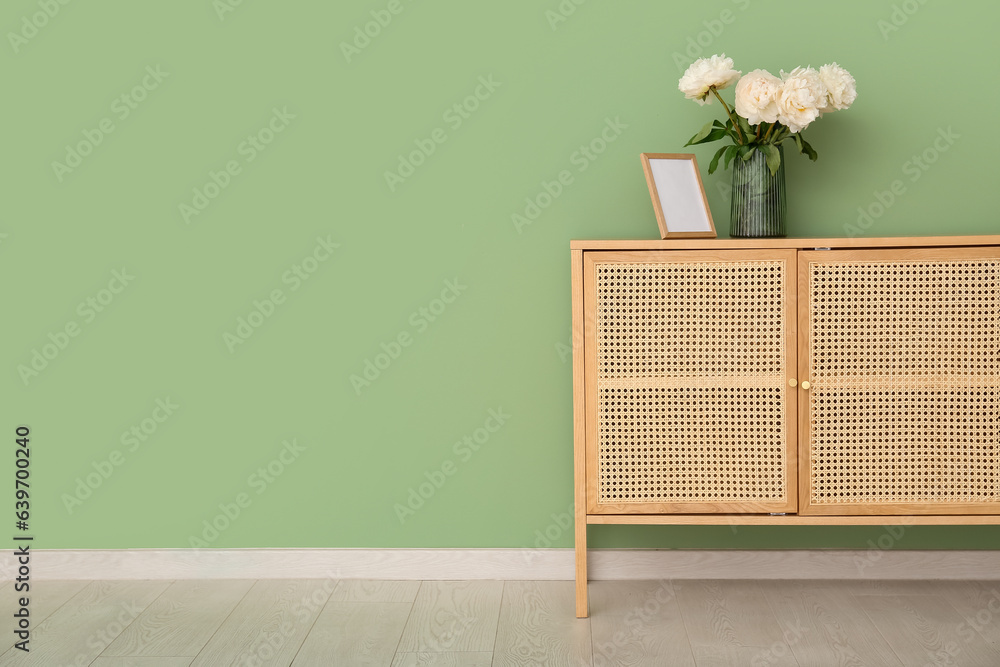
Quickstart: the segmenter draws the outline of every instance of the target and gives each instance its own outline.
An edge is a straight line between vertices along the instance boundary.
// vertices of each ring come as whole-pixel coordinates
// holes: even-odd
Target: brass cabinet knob
[[[797,381],[795,378],[791,378],[788,382],[789,386],[793,388],[797,386]]]
[[[803,381],[801,384],[802,389],[807,390],[809,390],[812,384],[808,381]]]

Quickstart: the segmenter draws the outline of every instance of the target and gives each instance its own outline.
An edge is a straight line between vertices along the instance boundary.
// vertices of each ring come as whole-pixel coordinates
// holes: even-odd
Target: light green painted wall
[[[3,357],[0,403],[9,444],[21,422],[32,428],[32,528],[40,548],[185,547],[239,497],[246,506],[208,545],[217,547],[531,547],[548,530],[554,546],[570,546],[572,533],[560,526],[571,504],[569,239],[658,237],[637,154],[675,151],[715,112],[682,99],[673,55],[702,40],[705,54],[726,51],[743,71],[839,61],[857,77],[861,94],[853,109],[823,119],[807,131],[820,162],[788,154],[789,224],[791,235],[838,235],[897,178],[906,190],[865,233],[875,235],[998,233],[995,55],[1000,6],[985,2],[805,2],[750,0],[700,2],[585,2],[561,23],[549,25],[559,1],[401,2],[402,11],[348,63],[341,49],[387,2],[243,2],[222,15],[211,0],[145,4],[118,0],[60,5],[56,16],[31,19],[46,2],[11,0],[0,11],[6,44],[0,263]],[[877,528],[595,528],[593,546],[862,548],[881,539],[901,548],[997,548],[1000,532],[994,528],[910,529],[898,541]],[[564,169],[574,179],[531,226],[516,230],[510,218]],[[393,192],[383,174],[435,132],[446,140]],[[231,352],[224,336],[276,289],[284,301]],[[410,342],[359,396],[349,380],[400,336]],[[452,475],[404,522],[393,508],[450,462]],[[57,174],[52,165],[103,122],[110,131],[72,172]],[[188,222],[180,211],[231,161],[237,174]],[[958,137],[916,181],[905,165],[949,130]],[[608,118],[627,126],[595,161],[581,163],[576,152],[601,134]],[[727,172],[704,178],[717,225],[725,235]],[[316,250],[318,237],[340,245],[329,256],[303,281],[291,272]],[[65,344],[36,376],[20,377],[51,336]],[[113,472],[69,511],[66,501],[98,468]],[[261,152],[242,143],[273,121],[281,130]],[[478,90],[484,99],[463,119],[448,111]],[[146,81],[133,110],[115,101]],[[286,438],[305,449],[276,464]],[[121,435],[144,422],[149,434],[142,443]],[[484,441],[478,451],[454,444],[469,436]],[[178,406],[169,417],[155,403],[166,398]],[[270,465],[281,474],[267,481],[255,472]],[[147,66],[169,74],[160,82],[146,74]],[[132,276],[125,287],[113,280],[115,270]],[[704,170],[714,148],[697,150]],[[98,313],[86,300],[109,299]],[[276,120],[273,108],[295,117]]]

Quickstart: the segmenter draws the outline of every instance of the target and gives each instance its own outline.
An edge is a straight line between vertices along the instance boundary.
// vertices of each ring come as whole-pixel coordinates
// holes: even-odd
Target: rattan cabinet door
[[[833,251],[800,252],[800,329],[803,339],[801,378],[810,381],[810,390],[801,392],[801,514],[995,514],[1000,512],[1000,331],[1000,251],[996,248]]]
[[[584,253],[584,288],[588,514],[734,513],[794,512],[796,508],[796,395],[789,382],[794,377],[796,336],[795,300],[796,251],[779,250],[589,252]]]

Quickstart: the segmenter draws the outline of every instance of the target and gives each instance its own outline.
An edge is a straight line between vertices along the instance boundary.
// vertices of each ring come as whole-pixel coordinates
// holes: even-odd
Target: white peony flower
[[[820,115],[820,110],[826,106],[828,91],[817,71],[809,67],[805,68],[797,67],[790,74],[782,71],[783,85],[777,99],[778,121],[787,127],[793,134],[803,130]]]
[[[711,103],[710,90],[713,86],[718,90],[724,89],[736,82],[739,78],[741,73],[733,68],[733,60],[723,54],[700,59],[694,62],[686,71],[679,81],[678,87],[685,95],[687,99],[692,99],[703,105]]]
[[[762,122],[773,123],[778,119],[777,97],[783,87],[783,83],[781,79],[762,69],[757,69],[743,76],[736,85],[735,94],[735,110],[741,116],[747,119],[750,125],[757,125]]]
[[[837,110],[843,110],[849,108],[854,102],[857,96],[856,82],[853,76],[835,62],[831,64],[822,66],[819,70],[819,76],[828,91],[826,101],[820,113],[827,113]]]

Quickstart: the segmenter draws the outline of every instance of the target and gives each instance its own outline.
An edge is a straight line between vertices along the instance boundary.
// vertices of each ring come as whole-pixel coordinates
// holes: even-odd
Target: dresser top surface
[[[961,236],[856,237],[803,237],[736,239],[686,239],[610,240],[571,240],[571,250],[682,250],[749,249],[880,248],[930,247],[985,246],[1000,245],[1000,235],[969,235]]]

